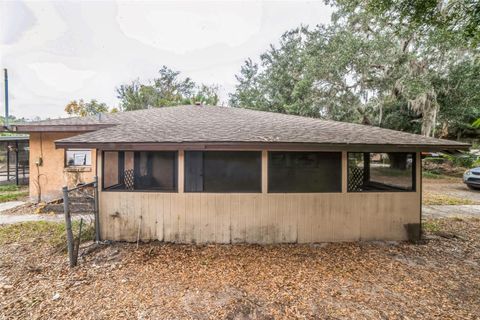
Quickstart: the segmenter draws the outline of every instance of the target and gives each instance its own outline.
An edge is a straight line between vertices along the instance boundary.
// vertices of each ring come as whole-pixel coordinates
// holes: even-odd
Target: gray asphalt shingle
[[[229,107],[199,106],[177,106],[142,110],[115,114],[102,115],[101,121],[96,117],[61,119],[44,121],[35,123],[36,125],[103,124],[116,124],[110,127],[60,140],[57,142],[66,143],[135,143],[144,142],[152,143],[237,142],[260,143],[267,142],[290,143],[335,144],[410,145],[438,145],[465,148],[466,144],[448,140],[436,139],[413,134],[370,126],[283,114]]]

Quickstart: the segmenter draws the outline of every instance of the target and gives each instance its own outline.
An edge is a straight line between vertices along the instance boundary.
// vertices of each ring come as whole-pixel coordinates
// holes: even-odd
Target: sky
[[[332,9],[321,1],[298,1],[264,2],[260,1],[228,2],[177,1],[173,2],[106,1],[96,2],[91,1],[45,2],[0,1],[0,66],[8,69],[9,79],[10,114],[28,119],[65,117],[64,106],[71,101],[96,99],[112,107],[119,106],[115,88],[136,79],[143,81],[154,78],[163,64],[181,72],[181,76],[190,77],[197,83],[214,84],[220,86],[220,102],[227,103],[228,93],[233,91],[236,83],[235,77],[244,61],[249,57],[257,61],[260,54],[267,50],[270,44],[276,45],[283,32],[301,25],[329,24]],[[2,73],[1,114],[4,115],[3,71]]]

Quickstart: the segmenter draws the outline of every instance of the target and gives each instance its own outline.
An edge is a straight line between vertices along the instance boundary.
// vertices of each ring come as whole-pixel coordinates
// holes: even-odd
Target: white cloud
[[[187,52],[205,48],[220,43],[230,46],[236,46],[240,45],[259,32],[261,21],[261,4],[253,3],[248,6],[240,3],[229,3],[209,5],[194,3],[187,4],[179,3],[177,7],[172,8],[170,3],[154,4],[150,3],[140,6],[136,3],[130,2],[119,3],[117,21],[124,34],[143,43],[160,49],[182,54]]]
[[[257,58],[272,43],[277,44],[282,33],[301,24],[312,25],[328,22],[331,10],[320,1],[264,2],[257,1],[239,2],[101,2],[80,1],[76,2],[15,2],[0,6],[0,16],[4,41],[0,48],[0,66],[9,68],[11,107],[12,113],[22,118],[65,116],[64,105],[74,99],[96,99],[112,106],[118,105],[115,92],[116,87],[137,78],[149,79],[155,76],[162,65],[166,65],[199,82],[219,85],[222,89],[220,98],[225,101],[235,84],[235,75],[247,57]],[[0,98],[3,104],[3,89]]]
[[[49,91],[52,92],[74,93],[76,91],[81,89],[86,83],[89,80],[96,74],[92,71],[77,70],[70,68],[61,63],[45,63],[32,63],[28,65],[35,73],[39,81],[41,81],[44,85],[48,86]]]

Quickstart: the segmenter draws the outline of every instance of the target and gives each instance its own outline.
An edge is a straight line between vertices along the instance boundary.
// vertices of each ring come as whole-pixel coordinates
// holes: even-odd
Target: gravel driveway
[[[471,190],[463,183],[461,178],[448,178],[444,179],[423,179],[422,187],[422,191],[425,199],[429,194],[441,195],[460,199],[464,199],[468,200],[474,204],[480,204],[480,190]]]

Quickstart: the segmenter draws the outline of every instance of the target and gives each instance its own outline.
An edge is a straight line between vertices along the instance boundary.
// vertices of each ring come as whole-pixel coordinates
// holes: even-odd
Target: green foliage
[[[104,113],[109,112],[108,106],[104,103],[100,103],[93,99],[89,102],[85,102],[81,99],[77,101],[75,99],[65,106],[65,112],[70,115],[80,116],[82,117],[94,115],[100,113]]]
[[[247,59],[236,77],[238,83],[229,100],[232,106],[340,120],[358,122],[427,135],[459,138],[476,133],[471,124],[480,112],[479,67],[479,50],[458,34],[435,23],[427,26],[420,17],[438,18],[432,0],[422,4],[403,1],[379,1],[339,0],[332,3],[336,6],[331,25],[312,28],[303,26],[286,32],[281,38],[278,47],[272,46],[255,62],[251,59]]]
[[[460,155],[455,154],[453,155],[445,154],[442,156],[454,166],[462,167],[465,168],[469,168],[473,167],[475,163],[479,160],[477,156],[473,154],[469,153],[466,153],[462,154],[458,154]]]
[[[215,86],[209,86],[202,84],[199,85],[189,78],[180,79],[180,72],[172,70],[164,65],[159,71],[159,77],[152,80],[147,84],[142,83],[138,80],[134,80],[129,84],[124,84],[117,88],[117,95],[121,102],[121,107],[123,111],[146,109],[152,107],[160,107],[200,103],[208,105],[216,105],[218,102],[218,88]]]
[[[472,124],[472,127],[476,128],[480,128],[480,118],[476,119]]]
[[[477,130],[480,126],[480,120],[476,126],[475,119],[480,118],[480,58],[467,58],[452,66],[446,76],[439,76],[434,80],[438,93],[438,101],[440,106],[440,110],[438,120],[441,130],[444,130],[441,135],[456,137],[459,139],[463,137],[477,137],[479,132]]]
[[[477,46],[480,42],[480,7],[477,0],[447,0],[443,1],[433,0],[412,1],[410,0],[369,0],[365,1],[355,0],[339,0],[335,2],[352,9],[362,5],[365,7],[366,11],[374,15],[383,16],[400,24],[409,26],[413,29],[420,30],[425,33],[433,30],[440,32],[447,38],[457,38],[462,40],[469,46],[473,48]]]

